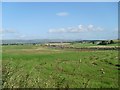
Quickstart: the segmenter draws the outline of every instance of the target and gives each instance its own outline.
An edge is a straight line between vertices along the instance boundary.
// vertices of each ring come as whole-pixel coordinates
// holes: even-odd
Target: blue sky
[[[78,2],[73,3],[67,2],[61,2],[57,3],[53,2],[44,2],[46,3],[40,2],[35,2],[37,3],[29,2],[6,2],[2,3],[2,27],[1,31],[2,33],[3,39],[79,39],[77,40],[86,39],[116,39],[118,35],[118,31],[117,33],[118,27],[118,3],[116,2],[84,2],[86,3],[81,2],[77,3]]]

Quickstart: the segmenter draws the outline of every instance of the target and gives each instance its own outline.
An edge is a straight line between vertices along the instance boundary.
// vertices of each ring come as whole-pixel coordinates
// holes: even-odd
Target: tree
[[[92,44],[95,44],[94,40],[93,42],[92,40]]]
[[[111,39],[109,44],[114,44],[114,41],[112,40]]]

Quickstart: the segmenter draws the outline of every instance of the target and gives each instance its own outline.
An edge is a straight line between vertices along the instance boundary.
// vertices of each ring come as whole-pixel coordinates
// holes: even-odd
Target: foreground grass
[[[3,49],[3,54],[2,59],[3,59],[2,63],[3,67],[2,69],[3,73],[3,87],[6,88],[33,88],[57,88],[61,87],[66,88],[101,88],[99,87],[106,88],[117,88],[118,86],[118,65],[117,67],[118,61],[118,52],[116,51],[68,51],[62,50],[50,49],[43,47],[39,46],[35,46],[29,45],[31,46],[26,46],[22,45],[24,46],[4,46]]]

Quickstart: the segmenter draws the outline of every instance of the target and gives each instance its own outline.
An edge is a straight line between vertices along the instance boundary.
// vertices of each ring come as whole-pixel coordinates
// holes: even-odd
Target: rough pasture
[[[2,60],[2,68],[3,76],[2,74],[3,80],[3,88],[102,88],[117,88],[118,86],[118,77],[119,67],[120,69],[118,62],[118,51],[109,50],[105,51],[106,50],[100,51],[85,51],[67,50],[48,48],[40,46],[26,45],[20,45],[16,46],[3,46],[3,50],[2,55],[3,53]]]

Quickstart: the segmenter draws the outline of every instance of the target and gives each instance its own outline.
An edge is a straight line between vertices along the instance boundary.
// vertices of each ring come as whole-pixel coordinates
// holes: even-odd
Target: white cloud
[[[79,30],[80,29],[83,29],[83,25],[78,25]]]
[[[83,26],[85,25],[80,25],[73,27],[62,28],[56,29],[49,29],[49,33],[75,33],[86,32],[99,31],[103,31],[104,29],[100,27],[95,27],[94,25],[90,24],[91,25]]]
[[[95,27],[94,25],[90,24],[89,26],[88,24],[87,30],[90,31],[103,31],[104,29],[100,27]]]
[[[52,33],[61,33],[62,31],[62,33],[66,32],[65,28],[61,28],[59,29],[55,30],[57,29],[49,29],[49,32]]]
[[[70,14],[67,12],[60,12],[55,14],[58,16],[68,16]]]
[[[88,28],[91,29],[94,27],[91,23],[89,26],[88,24]]]
[[[88,24],[87,30],[94,31],[95,30],[94,25],[90,24],[89,26]]]
[[[97,27],[96,30],[99,31],[103,31],[104,29],[100,27]]]
[[[0,29],[0,34],[5,34],[12,33],[16,33],[16,31],[12,29]]]

